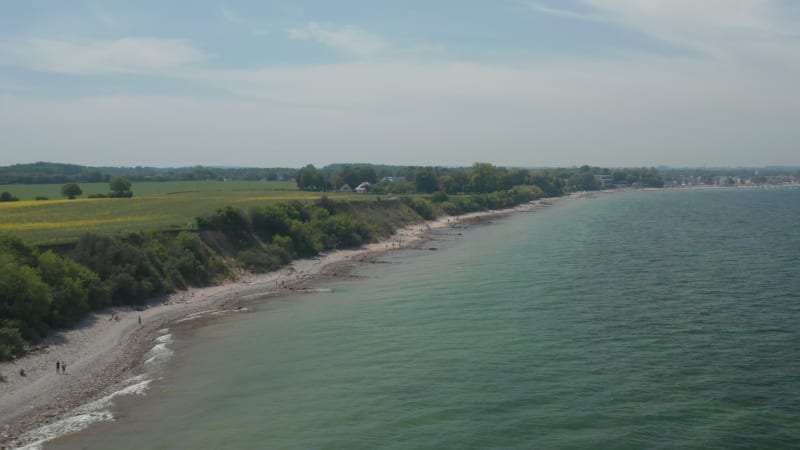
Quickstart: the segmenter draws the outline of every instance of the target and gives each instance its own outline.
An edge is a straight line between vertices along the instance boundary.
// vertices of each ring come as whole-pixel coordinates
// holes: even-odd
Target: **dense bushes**
[[[235,257],[245,268],[255,271],[265,271],[277,269],[292,259],[313,256],[321,251],[338,248],[355,247],[390,234],[398,227],[420,218],[411,211],[394,202],[348,204],[334,202],[324,196],[319,201],[311,204],[294,201],[250,208],[246,214],[241,211],[220,210],[210,218],[198,218],[198,225],[202,228],[222,229],[213,225],[220,221],[219,216],[238,217],[234,230],[227,229],[226,235],[249,236],[250,245],[244,246],[233,245]],[[391,209],[398,211],[394,214],[384,213]]]
[[[433,219],[436,215],[436,211],[431,201],[423,198],[417,197],[403,197],[401,199],[404,203],[418,214],[423,218],[427,220]]]
[[[21,349],[17,338],[31,342],[35,342],[45,335],[50,329],[70,325],[82,317],[88,309],[88,295],[96,275],[86,268],[75,262],[50,252],[40,253],[17,238],[2,234],[0,238],[0,357],[7,357],[17,354]]]
[[[140,303],[157,295],[190,286],[206,285],[228,274],[228,267],[205,246],[195,233],[183,232],[176,234],[132,234],[118,238],[86,234],[63,257],[51,251],[42,252],[9,235],[0,235],[0,359],[8,359],[21,353],[25,343],[35,343],[52,330],[71,326],[85,316],[88,311],[110,306]]]
[[[490,209],[498,209],[507,208],[544,197],[546,195],[540,187],[530,186],[517,186],[510,189],[481,194],[473,194],[468,196],[450,197],[442,192],[434,193],[429,199],[418,197],[403,197],[401,200],[423,218],[430,220],[443,213],[451,215],[458,215]]]
[[[196,235],[188,232],[182,232],[178,235],[133,233],[120,238],[88,234],[82,237],[70,254],[75,261],[86,266],[98,275],[99,279],[90,293],[90,306],[95,309],[114,305],[138,303],[154,296],[195,285],[206,285],[216,277],[226,274],[225,265],[204,245]]]

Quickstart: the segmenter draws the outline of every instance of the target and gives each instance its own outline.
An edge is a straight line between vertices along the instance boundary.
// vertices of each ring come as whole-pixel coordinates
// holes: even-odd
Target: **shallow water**
[[[193,332],[190,340],[175,335],[166,377],[151,384],[146,396],[117,402],[116,419],[53,442],[52,448],[540,448],[545,447],[650,448],[790,447],[800,445],[800,315],[798,263],[800,244],[800,190],[713,190],[634,192],[564,202],[534,214],[520,214],[493,224],[443,232],[435,244],[441,251],[396,251],[384,259],[393,264],[373,264],[361,270],[362,280],[323,284],[336,292],[271,301]]]

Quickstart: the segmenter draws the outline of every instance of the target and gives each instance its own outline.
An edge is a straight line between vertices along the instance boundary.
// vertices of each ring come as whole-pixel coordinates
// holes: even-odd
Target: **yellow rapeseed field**
[[[114,234],[146,230],[193,228],[195,217],[209,214],[222,207],[229,206],[245,209],[257,205],[263,205],[278,201],[299,200],[303,201],[318,199],[321,193],[287,190],[285,182],[277,189],[270,183],[173,182],[169,183],[133,183],[134,197],[127,199],[105,198],[92,199],[82,198],[71,200],[63,199],[40,201],[27,200],[15,202],[0,203],[0,232],[12,234],[35,243],[55,243],[73,240],[87,232]],[[347,198],[375,198],[347,194]],[[346,197],[333,193],[334,198]],[[144,195],[137,194],[137,186]]]

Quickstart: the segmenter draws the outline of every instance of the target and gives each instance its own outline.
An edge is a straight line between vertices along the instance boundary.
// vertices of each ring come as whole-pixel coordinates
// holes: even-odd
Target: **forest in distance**
[[[153,181],[233,180],[254,181],[281,181],[294,180],[303,168],[261,167],[238,167],[196,166],[167,168],[147,167],[98,167],[49,162],[34,163],[0,166],[0,185],[15,184],[34,184],[80,182],[86,183],[107,182],[114,176],[123,176],[134,182]],[[657,171],[666,181],[683,176],[696,177],[710,184],[714,176],[745,177],[757,173],[762,176],[787,175],[800,175],[800,167],[790,166],[746,167],[722,167],[682,168],[661,166],[647,169]],[[415,171],[422,166],[407,166],[372,164],[338,163],[319,168],[309,165],[304,168],[318,171],[324,178],[334,181],[333,176],[348,169],[366,168],[373,171],[378,180],[388,177],[400,177],[411,180]],[[593,173],[611,174],[620,181],[625,168],[596,168],[590,168]],[[438,173],[453,171],[469,171],[470,167],[428,167]],[[539,168],[519,168],[530,171],[541,170],[561,170],[563,169],[543,167]],[[572,170],[578,167],[573,167],[562,170]]]

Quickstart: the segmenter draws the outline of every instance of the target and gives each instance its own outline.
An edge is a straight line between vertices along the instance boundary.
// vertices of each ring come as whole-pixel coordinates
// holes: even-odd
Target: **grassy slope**
[[[278,201],[317,199],[321,194],[296,190],[293,183],[281,182],[239,182],[192,181],[188,182],[142,182],[133,184],[134,199],[92,199],[82,198],[71,200],[60,199],[60,185],[10,185],[0,186],[0,191],[8,190],[20,198],[19,202],[0,203],[0,232],[7,232],[34,243],[45,243],[69,241],[88,231],[111,234],[132,231],[191,227],[195,217],[213,212],[217,208],[230,205],[241,208]],[[108,191],[108,183],[82,183],[84,196],[93,193],[104,193]],[[375,199],[370,196],[332,194],[332,198]],[[41,201],[28,200],[38,195],[47,196],[55,200]]]

